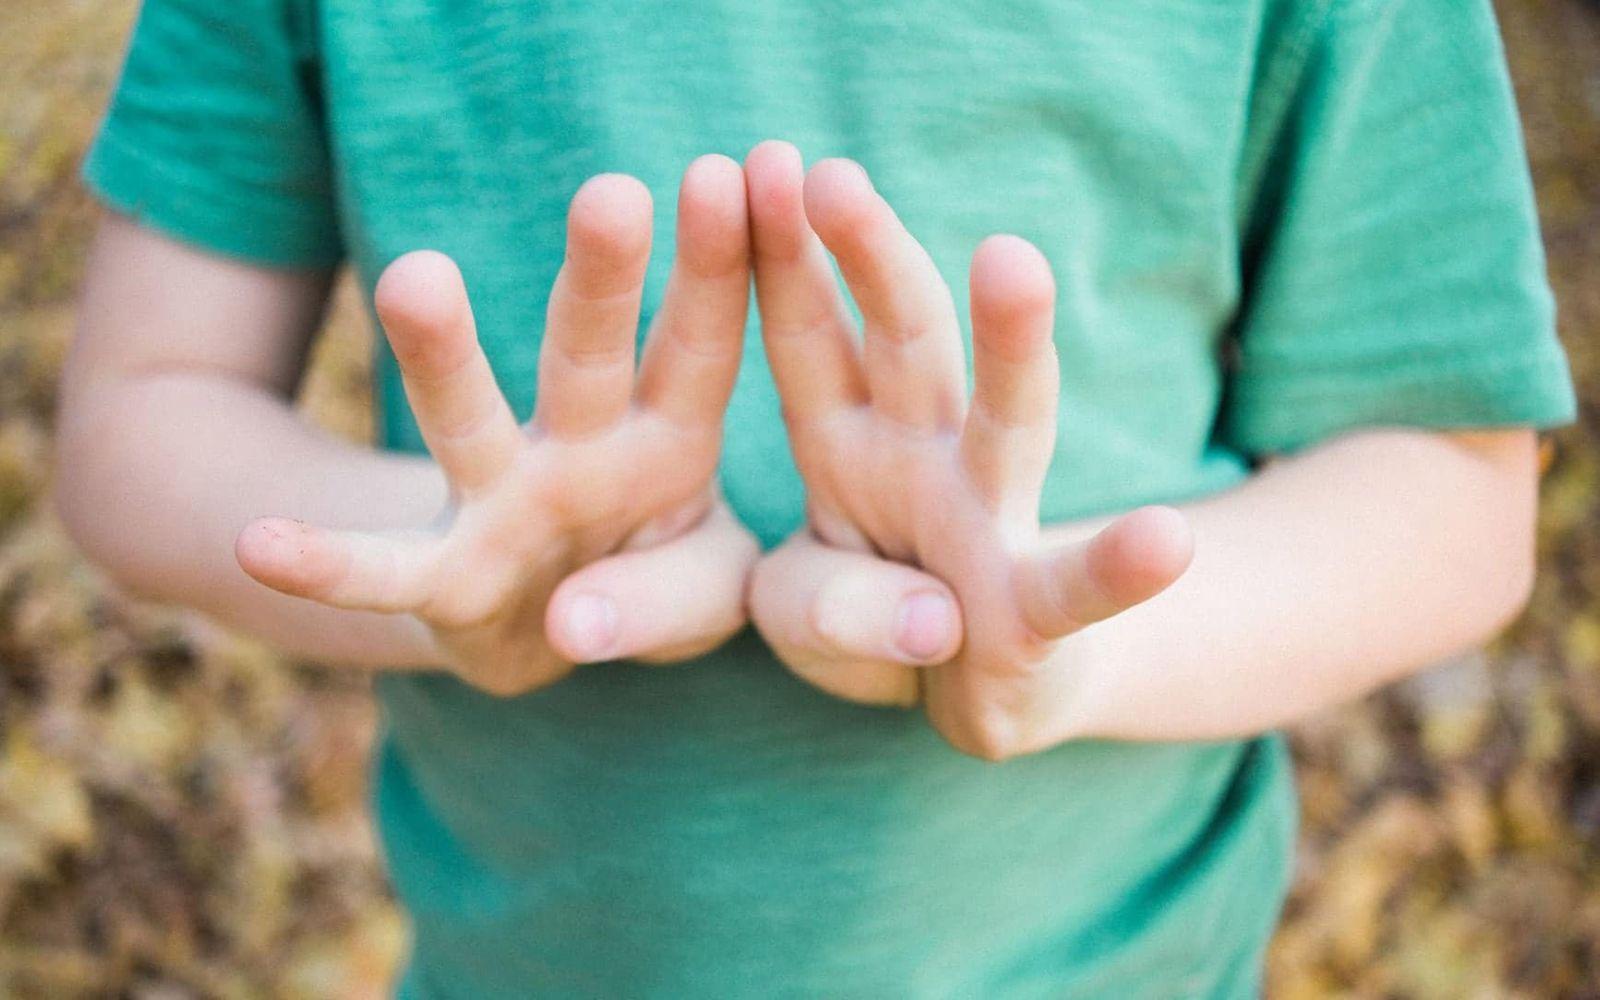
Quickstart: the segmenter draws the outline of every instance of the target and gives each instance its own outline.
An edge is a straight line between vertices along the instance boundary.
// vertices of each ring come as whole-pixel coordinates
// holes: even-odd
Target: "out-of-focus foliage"
[[[355,997],[384,995],[405,943],[405,926],[388,897],[365,808],[365,757],[374,717],[364,678],[285,662],[264,648],[118,597],[74,554],[44,503],[55,378],[70,335],[72,296],[93,215],[75,172],[114,79],[135,5],[127,0],[0,0],[0,997]],[[365,387],[366,334],[347,288],[306,389],[307,404],[322,422],[357,437],[367,434]]]
[[[1435,998],[1600,997],[1600,603],[1600,261],[1600,5],[1577,0],[1503,0],[1498,4],[1530,147],[1563,330],[1583,404],[1579,424],[1554,435],[1542,507],[1541,575],[1528,615],[1489,655],[1470,657],[1295,731],[1303,828],[1295,892],[1270,957],[1269,995],[1283,999],[1335,995]]]
[[[404,945],[404,925],[386,892],[365,811],[365,753],[373,722],[366,684],[359,676],[286,662],[256,645],[119,597],[73,554],[45,505],[54,383],[71,329],[71,299],[92,214],[74,173],[113,79],[133,0],[5,0],[0,5],[0,996],[357,996],[381,994]],[[1523,106],[1567,341],[1585,402],[1582,423],[1557,435],[1544,501],[1543,572],[1529,615],[1495,651],[1444,667],[1383,696],[1303,725],[1295,732],[1304,826],[1294,895],[1269,961],[1272,997],[1600,997],[1600,567],[1600,8],[1583,0],[1502,0],[1501,13]],[[343,290],[307,386],[305,406],[322,422],[356,438],[366,434],[366,332],[350,290]]]

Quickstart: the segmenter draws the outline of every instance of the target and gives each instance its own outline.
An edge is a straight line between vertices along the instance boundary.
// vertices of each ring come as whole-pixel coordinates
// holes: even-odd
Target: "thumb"
[[[962,621],[956,597],[942,581],[914,568],[863,553],[828,547],[803,530],[759,563],[751,580],[750,616],[766,640],[797,674],[831,693],[857,701],[908,703],[916,699],[916,680],[908,668],[940,663],[954,656],[962,642]]]
[[[760,553],[756,540],[724,504],[718,503],[698,527],[662,545],[619,553],[595,562],[569,575],[556,587],[546,608],[545,632],[554,650],[572,662],[581,663],[627,658],[666,662],[691,658],[720,646],[745,624],[744,595],[749,573]]]
[[[1140,604],[1165,590],[1187,571],[1194,554],[1194,535],[1186,517],[1174,508],[1153,506],[1138,509],[1117,519],[1088,540],[1073,543],[1018,565],[1016,593],[1024,622],[1039,636],[1049,639],[1060,638]]]

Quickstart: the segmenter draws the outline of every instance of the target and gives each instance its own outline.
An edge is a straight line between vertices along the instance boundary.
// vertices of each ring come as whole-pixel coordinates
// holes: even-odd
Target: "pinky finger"
[[[235,557],[246,575],[276,591],[340,609],[395,613],[415,610],[428,599],[431,579],[426,551],[420,541],[396,535],[326,529],[288,518],[272,517],[255,519],[242,530],[235,541]]]

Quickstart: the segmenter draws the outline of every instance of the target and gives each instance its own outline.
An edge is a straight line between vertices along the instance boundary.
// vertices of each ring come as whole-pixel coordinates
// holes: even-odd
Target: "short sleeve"
[[[1280,114],[1265,117],[1257,141],[1261,166],[1245,197],[1243,290],[1218,434],[1225,443],[1249,454],[1291,451],[1351,428],[1378,425],[1442,428],[1555,425],[1572,419],[1574,402],[1567,362],[1558,341],[1525,153],[1501,43],[1489,0],[1332,0],[1292,43],[1294,70],[1264,82],[1282,88]]]
[[[290,0],[145,0],[115,95],[82,171],[87,185],[108,205],[176,238],[219,253],[271,266],[325,266],[342,257],[315,66],[310,17]]]

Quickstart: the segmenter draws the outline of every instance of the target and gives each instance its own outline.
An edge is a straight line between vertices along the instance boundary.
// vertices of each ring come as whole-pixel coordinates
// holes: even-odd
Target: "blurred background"
[[[75,175],[117,72],[135,0],[5,0],[0,5],[0,997],[380,997],[405,946],[406,926],[389,899],[365,811],[365,754],[374,718],[364,677],[284,660],[262,647],[115,595],[73,553],[46,505],[55,380],[71,332],[74,290],[94,212]],[[1583,404],[1580,424],[1552,436],[1544,498],[1541,578],[1530,612],[1494,650],[1455,661],[1380,697],[1302,725],[1294,732],[1303,818],[1296,887],[1270,956],[1269,997],[1600,998],[1600,489],[1600,5],[1584,0],[1500,0],[1499,9],[1525,122],[1563,325]],[[303,404],[319,422],[358,439],[367,435],[368,330],[346,286],[321,341]]]

